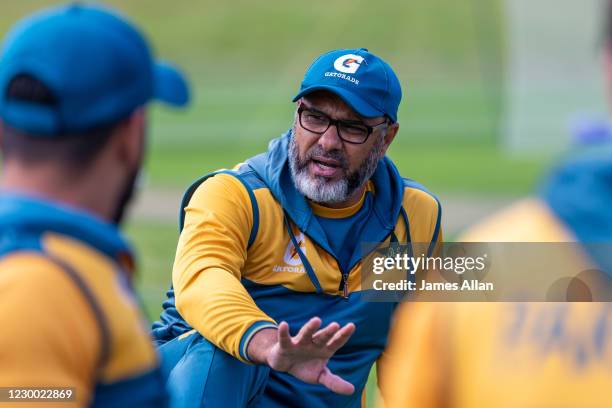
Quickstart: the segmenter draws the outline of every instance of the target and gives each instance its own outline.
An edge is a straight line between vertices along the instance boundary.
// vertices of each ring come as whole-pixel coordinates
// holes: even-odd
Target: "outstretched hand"
[[[307,383],[323,385],[335,393],[346,395],[352,394],[355,389],[353,385],[339,376],[332,373],[327,365],[329,360],[348,340],[355,330],[355,324],[349,323],[341,327],[336,321],[321,329],[321,318],[315,317],[307,322],[294,337],[290,337],[289,326],[286,322],[281,322],[275,331],[263,330],[254,336],[249,347],[249,355],[258,356],[255,361],[263,362],[278,371],[286,372]]]

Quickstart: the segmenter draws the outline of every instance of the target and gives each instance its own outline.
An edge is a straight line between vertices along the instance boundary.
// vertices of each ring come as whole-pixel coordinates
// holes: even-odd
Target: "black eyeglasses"
[[[377,129],[389,125],[387,120],[375,126],[369,126],[362,122],[342,120],[336,120],[321,112],[316,110],[310,109],[302,105],[298,109],[299,122],[302,128],[313,133],[321,135],[325,133],[332,124],[336,126],[337,133],[340,139],[348,143],[355,144],[361,144],[365,143],[370,135]]]

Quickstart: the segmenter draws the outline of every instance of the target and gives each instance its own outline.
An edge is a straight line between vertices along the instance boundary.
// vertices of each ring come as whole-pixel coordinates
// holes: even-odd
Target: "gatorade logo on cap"
[[[350,74],[354,74],[359,68],[364,59],[363,57],[358,55],[352,54],[346,54],[336,59],[334,63],[334,67],[337,71]]]
[[[316,58],[307,70],[301,83],[299,92],[293,99],[294,103],[304,96],[317,91],[326,91],[336,94],[353,110],[359,115],[365,118],[374,118],[382,116],[388,116],[393,122],[397,121],[397,113],[401,98],[401,87],[398,79],[390,66],[382,59],[363,48],[358,49],[342,49],[329,51]]]

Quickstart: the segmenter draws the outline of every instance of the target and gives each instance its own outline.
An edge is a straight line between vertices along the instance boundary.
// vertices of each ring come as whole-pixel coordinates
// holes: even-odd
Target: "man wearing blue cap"
[[[271,142],[267,152],[254,157],[232,169],[209,174],[194,183],[185,194],[180,222],[181,230],[173,272],[173,289],[169,291],[160,322],[153,327],[162,354],[164,370],[169,373],[169,386],[175,406],[235,407],[254,406],[277,407],[360,406],[365,385],[372,366],[384,351],[395,303],[365,303],[361,289],[361,242],[387,243],[392,241],[428,243],[431,253],[441,239],[441,212],[439,202],[419,184],[402,178],[385,152],[398,132],[397,113],[401,97],[400,83],[388,64],[365,49],[331,51],[317,58],[308,70],[294,101],[298,103],[291,131]]]
[[[168,65],[155,62],[144,38],[131,24],[111,11],[95,7],[74,5],[44,10],[18,23],[6,37],[0,59],[0,148],[3,155],[0,195],[0,387],[10,387],[10,391],[1,395],[16,401],[37,396],[44,402],[57,401],[73,406],[115,406],[138,407],[166,406],[168,402],[156,352],[144,327],[131,284],[133,268],[132,252],[117,228],[121,220],[143,158],[146,128],[146,104],[155,98],[173,105],[185,105],[188,100],[187,86],[180,73]],[[33,392],[22,392],[26,387],[33,388]]]

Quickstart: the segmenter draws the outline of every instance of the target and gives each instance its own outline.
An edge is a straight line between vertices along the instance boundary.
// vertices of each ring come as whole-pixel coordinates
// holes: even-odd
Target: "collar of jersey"
[[[329,207],[310,201],[309,202],[314,214],[317,216],[325,218],[332,218],[337,219],[346,218],[350,217],[358,212],[362,207],[366,197],[367,192],[373,191],[373,186],[371,181],[368,181],[364,190],[358,202],[350,206],[341,208],[333,208]]]
[[[578,241],[589,244],[584,247],[595,263],[607,273],[612,275],[612,254],[609,248],[612,241],[612,213],[611,209],[612,197],[612,142],[588,148],[584,148],[565,160],[553,170],[542,185],[541,196],[558,219],[577,237]]]
[[[117,261],[122,267],[133,262],[133,256],[131,248],[122,236],[116,226],[82,210],[60,203],[40,198],[7,191],[0,191],[0,231],[16,230],[41,235],[49,231],[69,236],[82,241]],[[126,262],[126,258],[130,258],[130,262]]]

